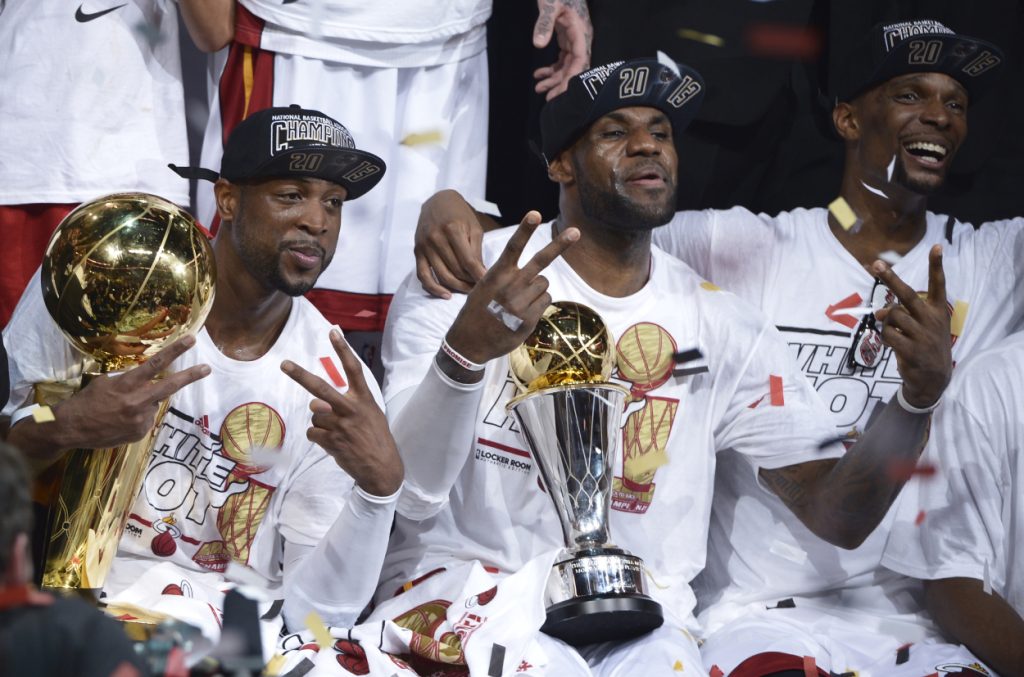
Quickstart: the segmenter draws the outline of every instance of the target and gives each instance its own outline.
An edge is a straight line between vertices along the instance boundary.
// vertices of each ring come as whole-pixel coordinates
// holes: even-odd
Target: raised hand
[[[315,397],[309,404],[313,415],[307,433],[307,438],[325,450],[337,463],[365,491],[376,496],[390,496],[400,488],[404,475],[402,463],[385,417],[365,381],[361,364],[338,330],[331,330],[330,340],[342,364],[350,389],[344,394],[340,393],[330,384],[287,359],[282,364],[280,369]]]
[[[519,269],[518,263],[524,249],[542,219],[537,211],[530,211],[525,216],[498,259],[476,285],[445,338],[452,348],[474,362],[483,363],[508,353],[523,341],[531,333],[543,312],[552,301],[547,292],[548,282],[540,273],[580,237],[579,230],[571,227],[560,233]]]
[[[210,374],[209,366],[201,364],[161,377],[172,362],[194,345],[194,336],[185,336],[160,350],[144,363],[122,374],[97,376],[78,393],[55,407],[55,414],[63,434],[59,445],[61,449],[82,448],[105,448],[136,441],[144,437],[153,427],[160,402],[192,383]]]
[[[876,319],[884,323],[881,335],[884,342],[892,348],[903,382],[904,397],[911,406],[927,408],[938,400],[950,380],[952,369],[950,321],[945,286],[941,245],[935,245],[929,253],[929,278],[927,295],[922,297],[900,279],[886,263],[876,260],[871,270],[896,296],[899,303],[876,312]]]
[[[539,17],[535,25],[533,37],[534,46],[539,49],[548,45],[554,33],[557,37],[559,56],[555,63],[536,70],[533,75],[537,81],[535,92],[546,93],[547,101],[566,90],[570,78],[586,69],[590,63],[593,30],[586,0],[538,0]]]
[[[442,298],[450,298],[450,290],[467,294],[486,272],[481,255],[481,241],[484,230],[475,212],[455,190],[444,190],[433,195],[422,206],[414,239],[417,276],[426,292]]]

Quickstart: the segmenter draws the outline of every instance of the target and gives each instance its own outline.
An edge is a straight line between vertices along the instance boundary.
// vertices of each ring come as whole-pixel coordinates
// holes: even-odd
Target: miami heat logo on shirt
[[[153,555],[190,562],[205,569],[223,572],[231,558],[247,564],[255,535],[265,515],[282,470],[274,466],[273,461],[284,441],[285,429],[282,417],[271,407],[263,403],[249,402],[234,408],[226,415],[217,434],[210,430],[209,416],[182,412],[172,407],[162,423],[154,445],[142,493],[131,518],[140,536],[149,527],[151,535],[147,550]],[[128,546],[138,551],[145,545],[139,544]]]
[[[673,366],[672,357],[677,348],[674,340],[666,330],[654,323],[642,322],[629,327],[617,342],[617,375],[631,384],[631,398],[626,410],[642,405],[627,416],[623,429],[622,462],[622,475],[613,479],[612,508],[623,512],[645,513],[653,499],[655,487],[654,478],[658,468],[668,462],[667,442],[678,408],[678,399],[658,397],[649,394],[667,381],[671,375]]]

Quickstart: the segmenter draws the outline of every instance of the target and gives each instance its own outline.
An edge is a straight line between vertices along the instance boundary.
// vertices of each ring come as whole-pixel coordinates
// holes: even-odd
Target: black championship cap
[[[910,73],[931,72],[943,73],[957,80],[967,90],[970,101],[976,101],[992,83],[994,76],[1004,59],[1001,49],[985,41],[957,34],[936,20],[916,20],[903,22],[877,24],[859,41],[838,70],[837,81],[832,89],[838,101],[849,101],[869,89],[894,77]]]
[[[288,107],[270,108],[255,112],[239,123],[231,133],[225,146],[220,174],[204,168],[168,166],[182,177],[216,181],[219,176],[233,182],[257,179],[292,177],[320,178],[344,186],[347,191],[347,200],[358,198],[376,185],[385,173],[386,167],[382,159],[370,153],[357,149],[350,133],[344,126],[319,111],[303,109],[296,105]]]
[[[694,70],[682,65],[678,65],[662,55],[657,59],[638,59],[617,62],[593,68],[570,79],[567,90],[547,103],[541,112],[540,120],[542,148],[545,157],[549,162],[578,139],[593,122],[616,109],[635,106],[647,106],[662,110],[670,120],[677,143],[683,131],[693,119],[700,105],[705,89],[701,76]]]

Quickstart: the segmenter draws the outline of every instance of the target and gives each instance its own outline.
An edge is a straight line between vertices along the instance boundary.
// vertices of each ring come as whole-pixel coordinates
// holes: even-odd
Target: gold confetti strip
[[[683,668],[683,663],[679,660],[677,660],[673,666],[673,670],[679,672],[683,671],[684,667]]]
[[[702,42],[709,45],[717,47],[722,47],[725,43],[724,39],[719,36],[700,32],[692,29],[685,28],[678,30],[677,35],[682,38]]]
[[[836,219],[845,231],[849,231],[858,221],[857,216],[844,198],[840,196],[828,205],[828,210]]]
[[[708,291],[719,291],[720,287],[708,281],[703,281],[700,285],[701,288]]]
[[[280,654],[275,654],[266,664],[263,674],[267,677],[277,677],[280,673],[281,668],[285,665],[286,659],[284,655]]]
[[[327,649],[333,646],[334,641],[319,614],[315,611],[311,611],[305,619],[306,627],[310,630],[321,649]]]
[[[52,409],[48,406],[39,406],[33,410],[32,415],[33,418],[36,423],[43,423],[56,421]]]
[[[443,136],[441,130],[433,130],[419,133],[410,133],[401,140],[401,145],[411,146],[433,144],[439,143],[443,140]]]
[[[951,319],[951,335],[959,337],[962,333],[969,308],[969,303],[964,301],[955,301]]]

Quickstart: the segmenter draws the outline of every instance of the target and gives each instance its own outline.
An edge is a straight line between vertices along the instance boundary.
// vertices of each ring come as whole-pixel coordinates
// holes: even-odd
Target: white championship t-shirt
[[[272,587],[281,582],[282,541],[314,547],[334,522],[353,489],[353,480],[319,447],[306,439],[312,396],[280,370],[282,360],[289,359],[345,392],[348,388],[346,375],[329,338],[331,326],[306,299],[296,298],[278,340],[265,355],[255,361],[230,360],[219,351],[204,328],[198,333],[196,345],[170,365],[173,372],[205,362],[213,373],[172,396],[154,445],[142,490],[136,500],[104,591],[114,596],[157,563],[170,562],[187,571],[222,573],[232,560],[253,568]],[[44,308],[36,274],[4,332],[11,370],[12,396],[3,412],[6,416],[31,399],[33,383],[76,380],[81,374],[81,358],[62,336]],[[369,370],[363,366],[364,377],[379,404],[383,401]]]
[[[153,193],[183,206],[189,203],[189,183],[169,170],[167,163],[187,164],[188,152],[176,8],[171,0],[86,0],[82,3],[57,0],[8,1],[0,13],[0,160],[0,204],[53,203],[77,203],[115,192],[138,191]]]
[[[622,425],[622,452],[614,473],[610,529],[613,542],[643,559],[651,577],[649,592],[673,615],[687,620],[696,604],[689,583],[703,567],[717,451],[733,448],[743,458],[752,481],[759,468],[776,468],[827,456],[816,451],[816,442],[829,433],[820,403],[795,368],[780,337],[755,308],[706,282],[678,260],[653,247],[651,277],[639,292],[624,298],[607,297],[591,289],[562,258],[544,270],[552,299],[580,302],[598,311],[615,337],[618,365],[611,379],[631,390]],[[504,405],[516,392],[505,357],[487,363],[473,442],[450,453],[463,455],[466,462],[449,496],[424,497],[447,505],[435,516],[418,522],[403,516],[417,512],[409,497],[416,478],[408,477],[378,595],[388,596],[405,582],[458,561],[478,560],[503,572],[514,572],[533,556],[564,545],[554,506],[540,484],[540,477],[524,437]],[[411,276],[395,296],[384,347],[387,400],[422,382],[446,332],[466,300],[460,294],[447,301],[429,297]],[[674,374],[673,352],[699,348],[704,357],[705,372]],[[485,235],[483,256],[488,264],[498,257],[514,228]],[[549,224],[540,226],[523,252],[520,266],[551,240]],[[438,432],[452,422],[437,419]]]
[[[999,345],[971,358],[958,370],[934,419],[931,436],[921,462],[935,466],[936,476],[912,478],[897,501],[895,521],[882,560],[882,565],[916,578],[929,579],[963,577],[980,580],[1024,617],[1024,567],[1019,560],[1024,552],[1024,421],[1021,417],[1024,407],[1024,334],[1016,334]]]
[[[279,0],[240,0],[240,4],[265,22],[260,38],[259,46],[270,51],[340,63],[379,67],[422,67],[463,60],[482,51],[486,45],[485,24],[491,13],[492,0],[389,0],[385,2],[369,2],[353,0],[318,0],[314,2],[283,3]]]
[[[842,310],[868,305],[875,279],[831,234],[825,209],[798,209],[772,217],[736,208],[724,211],[679,212],[667,227],[655,231],[655,241],[708,279],[759,307],[781,331],[797,364],[826,405],[832,436],[848,436],[851,443],[897,391],[901,380],[891,348],[884,347],[874,368],[847,368],[847,355],[861,316],[843,314]],[[893,511],[860,547],[851,551],[829,545],[810,532],[776,496],[760,490],[734,454],[724,454],[718,471],[707,568],[696,585],[709,629],[714,630],[749,603],[773,602],[804,595],[820,605],[851,608],[917,622],[916,585],[878,567]],[[933,244],[942,244],[947,297],[952,317],[953,358],[959,360],[1003,337],[1020,325],[1024,304],[1016,294],[1015,281],[1024,270],[1024,219],[991,223],[976,231],[970,224],[951,223],[951,245],[946,239],[948,217],[927,213],[927,233],[892,269],[914,289],[924,293],[928,284],[928,253]]]

